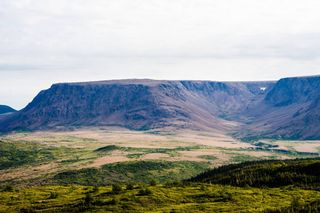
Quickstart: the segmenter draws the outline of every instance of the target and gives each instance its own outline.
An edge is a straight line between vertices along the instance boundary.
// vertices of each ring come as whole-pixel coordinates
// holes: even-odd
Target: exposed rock
[[[56,84],[47,90],[41,91],[27,107],[4,120],[0,124],[1,131],[46,129],[63,126],[88,126],[111,125],[121,126],[138,130],[167,127],[201,129],[212,129],[223,130],[232,128],[233,123],[222,118],[234,115],[239,111],[248,106],[249,102],[256,94],[252,88],[259,87],[271,83],[232,83],[201,81],[164,81],[142,80],[124,80],[120,81],[108,81],[81,83],[70,83]]]
[[[252,103],[251,107],[246,112],[246,117],[251,118],[249,125],[244,125],[242,129],[239,131],[238,135],[250,137],[264,137],[275,138],[298,139],[320,139],[320,76],[314,76],[312,77],[306,77],[286,78],[279,80],[265,96],[263,99]]]
[[[303,139],[320,139],[320,76],[311,77],[287,78],[274,82],[223,82],[201,81],[166,81],[144,80],[124,80],[55,84],[50,89],[41,91],[27,107],[22,110],[0,118],[0,132],[7,132],[17,130],[32,130],[73,127],[114,125],[139,130],[162,128],[187,129],[232,132],[239,137],[257,137]]]

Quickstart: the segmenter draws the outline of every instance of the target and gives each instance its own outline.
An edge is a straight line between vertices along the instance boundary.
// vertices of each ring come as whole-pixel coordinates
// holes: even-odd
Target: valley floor
[[[309,157],[318,156],[320,145],[320,141],[275,141],[265,140],[250,142],[243,142],[221,133],[217,133],[186,131],[170,132],[131,131],[126,129],[110,128],[105,129],[101,128],[93,128],[91,129],[80,129],[72,131],[50,132],[18,133],[0,137],[0,146],[1,150],[0,165],[0,182],[14,181],[34,179],[51,176],[60,172],[90,168],[99,168],[107,164],[134,162],[139,161],[154,161],[183,162],[187,161],[204,165],[208,168],[215,167],[227,164],[253,160],[270,159],[288,159],[298,157]]]
[[[301,206],[320,199],[319,191],[292,187],[272,188],[263,188],[237,187],[196,183],[181,185],[181,181],[195,176],[209,169],[225,165],[250,161],[280,159],[310,158],[319,156],[320,142],[316,141],[251,140],[247,141],[241,141],[221,132],[171,131],[135,131],[111,127],[107,128],[90,128],[56,132],[52,131],[26,132],[0,136],[0,212],[30,212],[34,211],[47,212],[69,212],[73,209],[86,212],[122,211],[147,212],[229,212],[268,211],[289,207],[295,202],[300,202]],[[120,184],[121,190],[115,194],[111,188],[111,184]],[[132,182],[135,187],[127,188]]]

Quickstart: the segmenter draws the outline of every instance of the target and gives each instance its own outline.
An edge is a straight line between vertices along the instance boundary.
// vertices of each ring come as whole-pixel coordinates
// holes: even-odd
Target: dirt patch
[[[179,156],[174,158],[176,159],[174,160],[184,160],[188,161],[205,162],[210,162],[213,166],[217,166],[222,165],[226,162],[228,162],[231,156],[228,154],[221,152],[217,150],[196,150],[192,151],[182,151],[178,152]],[[214,160],[209,160],[202,157],[205,156],[211,156],[217,159]]]
[[[127,157],[126,158],[127,153],[121,151],[115,150],[117,151],[112,151],[109,155],[97,158],[93,162],[83,166],[81,166],[81,168],[100,167],[106,164],[108,164],[122,162],[133,160]]]
[[[145,160],[166,160],[170,158],[171,158],[168,154],[160,153],[148,153],[150,154],[146,154],[142,157],[138,159]]]
[[[30,166],[13,169],[8,170],[4,170],[0,172],[0,180],[3,181],[13,180],[18,179],[22,180],[35,178],[41,176],[41,175],[53,172],[58,171],[59,165],[56,163],[48,163],[50,164],[46,164],[35,166]]]
[[[124,156],[103,156],[105,157],[98,158],[91,164],[88,165],[88,167],[100,167],[106,164],[116,163],[121,162],[130,161],[131,159]]]
[[[293,147],[296,151],[301,152],[308,152],[319,153],[320,146],[320,142],[316,143],[304,143]]]
[[[238,152],[242,154],[251,156],[256,157],[268,157],[273,155],[273,153],[260,151],[240,151],[242,152]]]

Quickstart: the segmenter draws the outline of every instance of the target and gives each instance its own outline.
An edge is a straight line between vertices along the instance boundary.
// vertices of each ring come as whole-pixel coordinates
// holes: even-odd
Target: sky
[[[5,104],[21,110],[39,91],[50,87],[53,83],[135,78],[234,81],[276,80],[284,77],[320,74],[320,1],[314,0],[199,0],[0,0],[0,104]]]

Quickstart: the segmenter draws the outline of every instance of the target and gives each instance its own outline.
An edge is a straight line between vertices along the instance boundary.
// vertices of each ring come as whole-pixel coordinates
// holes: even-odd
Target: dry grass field
[[[183,162],[187,161],[205,164],[210,168],[232,163],[237,163],[245,161],[267,159],[288,159],[303,156],[304,152],[318,153],[320,145],[320,141],[281,141],[261,140],[262,146],[255,143],[244,142],[218,132],[177,131],[173,132],[167,131],[160,132],[156,131],[135,131],[119,128],[90,128],[56,132],[52,131],[42,131],[26,133],[16,133],[7,135],[0,137],[0,141],[2,145],[11,146],[15,148],[14,154],[21,155],[20,151],[27,152],[34,150],[34,159],[24,160],[23,158],[19,164],[9,164],[22,157],[19,156],[14,159],[9,160],[2,157],[2,161],[11,165],[0,169],[0,179],[2,183],[13,181],[37,180],[39,178],[44,178],[51,177],[58,173],[71,170],[77,170],[91,168],[99,168],[105,165],[126,162],[149,161],[154,161]],[[264,145],[271,145],[276,147],[269,148]]]
[[[299,141],[261,140],[241,141],[221,132],[179,131],[134,131],[126,129],[109,128],[90,128],[65,131],[44,131],[16,133],[0,136],[0,212],[93,212],[175,212],[234,212],[240,209],[244,212],[252,212],[278,209],[283,210],[297,208],[318,209],[319,191],[312,188],[299,188],[300,186],[288,186],[284,184],[285,188],[271,188],[240,187],[198,182],[184,182],[213,168],[225,165],[241,163],[235,166],[245,166],[241,171],[246,168],[247,162],[266,159],[288,159],[314,157],[318,156],[319,146],[319,141]],[[253,171],[259,172],[264,167],[262,162],[260,168],[254,161],[251,168],[241,180],[245,181],[250,177],[264,177],[264,175],[251,176]],[[271,163],[268,168],[276,168],[280,165],[286,165],[285,161],[266,161]],[[309,160],[305,162],[306,167],[310,164],[316,166],[318,161]],[[298,177],[296,173],[284,173],[289,177]],[[270,175],[278,180],[278,177],[276,173]],[[310,180],[319,180],[314,177],[310,175]],[[233,177],[226,173],[225,178]],[[310,187],[318,187],[311,183]],[[291,178],[284,177],[284,181]]]

